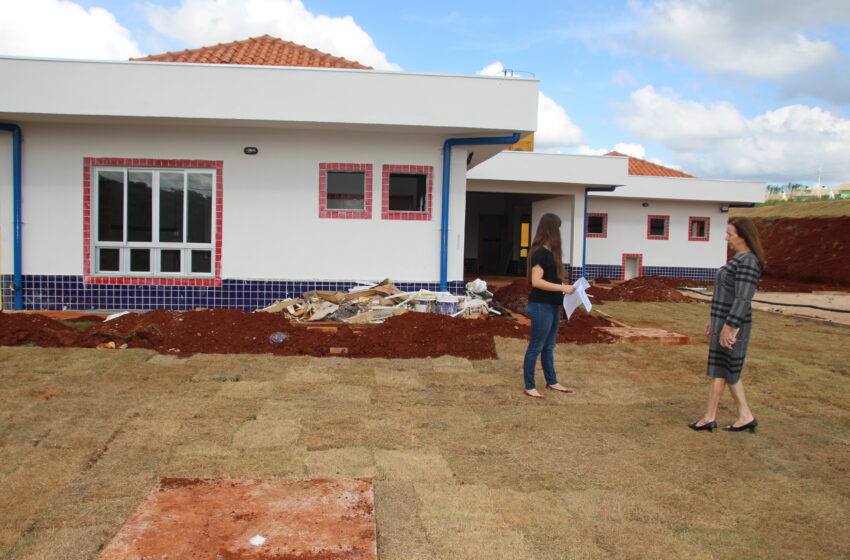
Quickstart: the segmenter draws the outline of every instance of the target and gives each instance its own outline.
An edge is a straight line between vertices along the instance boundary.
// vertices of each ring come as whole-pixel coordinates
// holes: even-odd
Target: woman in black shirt
[[[573,392],[559,383],[555,372],[553,351],[555,346],[558,332],[563,295],[573,293],[576,289],[569,284],[564,284],[564,266],[562,260],[562,249],[560,231],[561,219],[550,212],[541,217],[530,249],[527,276],[532,288],[528,300],[527,312],[531,320],[531,333],[524,361],[524,395],[534,398],[544,398],[536,389],[535,380],[535,372],[538,355],[540,356],[547,389],[568,393]]]

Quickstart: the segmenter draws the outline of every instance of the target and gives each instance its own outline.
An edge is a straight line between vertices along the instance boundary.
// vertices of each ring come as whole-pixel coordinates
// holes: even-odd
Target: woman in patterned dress
[[[727,228],[726,240],[734,255],[718,272],[711,307],[711,318],[705,328],[705,335],[710,337],[707,374],[711,379],[706,414],[699,420],[688,425],[691,429],[712,431],[717,427],[716,414],[722,392],[727,385],[738,410],[738,417],[735,423],[723,429],[729,431],[755,431],[758,422],[748,404],[741,379],[741,373],[746,355],[752,325],[751,302],[759,281],[764,264],[764,253],[755,226],[749,218],[736,217],[730,219]]]

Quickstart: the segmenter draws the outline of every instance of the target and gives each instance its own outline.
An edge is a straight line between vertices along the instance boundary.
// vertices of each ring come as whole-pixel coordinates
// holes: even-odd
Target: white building
[[[251,309],[313,289],[345,289],[356,283],[390,278],[403,289],[462,289],[464,266],[497,272],[520,268],[523,223],[533,223],[541,212],[555,211],[564,218],[565,257],[574,276],[588,270],[592,277],[631,270],[627,255],[640,255],[638,273],[712,271],[725,260],[722,204],[756,202],[755,184],[629,176],[626,158],[553,155],[499,151],[536,128],[538,81],[529,79],[421,74],[367,70],[153,62],[110,62],[8,58],[0,58],[4,87],[0,89],[0,286],[4,308],[45,309],[126,309],[228,307]],[[648,214],[668,216],[666,240],[642,239]],[[690,218],[706,219],[704,243],[686,239],[687,231],[696,231]],[[584,235],[602,225],[603,236]],[[585,199],[591,222],[585,224]]]

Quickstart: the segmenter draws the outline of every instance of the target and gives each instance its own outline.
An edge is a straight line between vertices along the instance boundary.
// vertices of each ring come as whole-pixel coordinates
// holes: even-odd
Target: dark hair
[[[531,283],[532,255],[544,245],[548,247],[552,254],[556,263],[556,268],[559,281],[564,279],[564,266],[562,260],[562,245],[560,232],[561,220],[557,215],[550,213],[546,213],[541,218],[539,222],[528,254],[527,265],[527,280]]]
[[[763,270],[765,263],[765,256],[755,224],[750,218],[744,217],[733,217],[729,219],[728,223],[734,227],[738,235],[745,241],[749,248],[756,256]]]

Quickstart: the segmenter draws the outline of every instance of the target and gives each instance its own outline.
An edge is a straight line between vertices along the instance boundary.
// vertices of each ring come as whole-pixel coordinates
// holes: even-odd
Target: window
[[[607,229],[608,213],[587,213],[587,229],[586,234],[588,238],[607,238]]]
[[[430,220],[432,211],[433,173],[433,166],[418,166],[384,165],[382,175],[382,219],[418,220]]]
[[[648,216],[647,229],[647,239],[667,240],[669,237],[669,216],[651,215]]]
[[[97,283],[218,285],[220,280],[221,202],[221,162],[176,160],[134,160],[85,158],[85,213],[86,281]]]
[[[372,166],[367,164],[320,163],[319,192],[320,203],[319,214],[320,218],[366,219],[371,218],[372,208]]]
[[[689,241],[709,241],[710,223],[710,218],[706,217],[689,217],[688,238]]]

